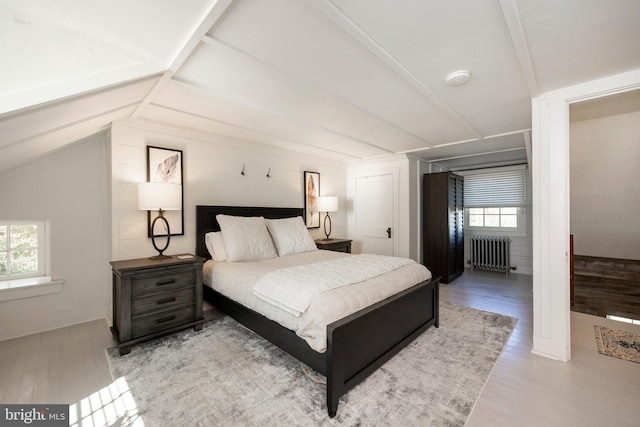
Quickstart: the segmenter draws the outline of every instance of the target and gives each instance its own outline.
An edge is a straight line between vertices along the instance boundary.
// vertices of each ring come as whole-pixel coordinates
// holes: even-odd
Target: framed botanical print
[[[170,149],[162,147],[147,146],[147,182],[160,182],[178,184],[183,185],[183,152],[179,150]],[[164,216],[168,221],[172,236],[179,235],[184,235],[184,198],[182,192],[182,209],[173,211],[163,211]],[[148,237],[152,237],[151,223],[152,221],[151,212],[148,212]],[[157,237],[163,234],[156,234]]]
[[[320,174],[317,172],[304,171],[304,209],[305,221],[307,228],[320,228],[320,214],[316,208],[316,202],[320,192]]]

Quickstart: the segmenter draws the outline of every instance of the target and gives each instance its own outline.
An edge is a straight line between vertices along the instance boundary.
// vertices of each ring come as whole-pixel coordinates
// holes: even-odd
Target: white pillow
[[[231,216],[220,214],[215,217],[220,225],[228,260],[231,261],[257,261],[277,257],[277,253],[265,224],[265,219],[262,217],[251,217]]]
[[[227,258],[226,248],[225,247],[223,237],[221,232],[210,232],[205,234],[205,243],[209,253],[214,261],[225,261]]]
[[[313,251],[318,249],[306,226],[305,225],[301,216],[278,219],[266,219],[266,224],[276,246],[279,256],[283,256],[291,254]]]

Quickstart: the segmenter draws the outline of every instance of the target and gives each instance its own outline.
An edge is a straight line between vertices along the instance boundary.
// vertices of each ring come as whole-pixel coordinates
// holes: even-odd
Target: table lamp
[[[324,221],[324,232],[326,236],[326,240],[329,240],[329,236],[331,232],[331,220],[329,212],[334,212],[338,211],[338,196],[322,196],[317,199],[316,204],[316,208],[318,212],[327,212]],[[329,223],[328,232],[327,230],[327,219]]]
[[[173,210],[182,210],[182,188],[181,184],[150,182],[138,183],[138,210],[152,211],[157,210],[159,215],[151,222],[150,231],[154,248],[160,253],[148,259],[167,259],[171,257],[162,253],[168,248],[171,234],[169,224],[163,214],[164,211]],[[156,234],[154,230],[155,224],[159,220],[164,223],[167,239],[164,248],[159,248],[155,241]]]

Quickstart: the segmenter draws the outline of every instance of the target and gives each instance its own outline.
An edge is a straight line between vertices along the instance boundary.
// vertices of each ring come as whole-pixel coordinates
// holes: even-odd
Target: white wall
[[[640,209],[640,126],[640,111],[588,120],[572,122],[570,127],[571,185],[571,232],[574,236],[574,249],[576,254],[584,255],[639,260],[640,256],[640,226],[638,226],[638,213]]]
[[[50,237],[52,279],[63,279],[62,292],[0,302],[0,340],[1,340],[106,317],[110,300],[109,237],[110,209],[108,204],[107,155],[107,134],[103,133],[88,138],[39,160],[0,176],[0,218],[10,220],[49,220],[51,224]]]
[[[146,146],[151,145],[183,150],[184,213],[185,235],[172,237],[167,254],[193,253],[195,249],[195,205],[231,205],[250,206],[303,207],[303,171],[320,172],[320,195],[334,195],[339,197],[339,211],[332,214],[332,236],[343,236],[347,235],[346,218],[347,205],[345,183],[346,168],[342,163],[252,143],[227,137],[127,120],[113,125],[111,152],[112,159],[113,241],[112,259],[127,259],[151,256],[156,254],[146,233],[146,212],[137,210],[137,183],[146,181]],[[324,237],[321,229],[310,229],[314,238]],[[265,176],[271,167],[271,179]],[[244,164],[246,176],[240,175]]]
[[[146,145],[152,145],[183,150],[185,213],[185,236],[172,237],[168,253],[195,252],[195,205],[205,204],[303,207],[303,174],[305,170],[321,172],[320,195],[337,195],[340,199],[339,211],[332,215],[333,235],[347,235],[346,216],[346,167],[341,163],[220,136],[127,120],[115,124],[110,131],[88,138],[0,177],[0,218],[49,220],[51,224],[51,276],[64,281],[61,292],[0,302],[0,340],[34,333],[111,316],[111,274],[109,261],[150,256],[156,254],[146,234],[146,212],[137,211],[137,183],[146,181]],[[324,237],[322,229],[311,230],[314,238]],[[239,174],[246,164],[246,176]],[[265,177],[270,167],[272,178]]]

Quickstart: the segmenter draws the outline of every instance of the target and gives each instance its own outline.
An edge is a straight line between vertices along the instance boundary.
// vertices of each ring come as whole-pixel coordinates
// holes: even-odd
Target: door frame
[[[532,99],[532,169],[533,269],[533,353],[562,361],[571,360],[569,238],[570,223],[569,104],[638,89],[640,85],[640,69],[548,92]]]

